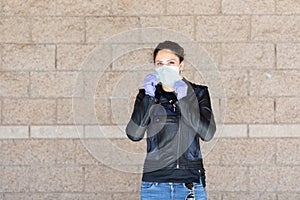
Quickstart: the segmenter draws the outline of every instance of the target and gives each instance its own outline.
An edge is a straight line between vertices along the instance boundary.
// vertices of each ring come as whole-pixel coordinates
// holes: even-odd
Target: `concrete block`
[[[276,160],[278,164],[283,165],[298,165],[300,162],[300,158],[298,153],[300,149],[299,139],[298,138],[290,139],[285,138],[283,139],[278,139],[277,142],[277,149],[276,156],[277,156]]]
[[[281,167],[277,174],[278,178],[278,190],[280,191],[295,192],[299,192],[300,190],[299,185],[300,173],[300,169],[297,165],[293,166]]]
[[[289,16],[269,15],[266,15],[262,16],[253,16],[251,19],[251,40],[256,41],[260,41],[281,42],[292,42],[299,41],[300,21],[300,17],[298,16]]]
[[[241,199],[255,200],[259,199],[270,200],[277,200],[276,194],[271,192],[254,192],[250,191],[252,192],[232,192],[228,193],[228,192],[224,194],[223,199],[224,200]]]
[[[295,193],[291,192],[282,192],[278,194],[278,200],[294,199],[298,199],[300,198],[300,194],[296,192]]]
[[[82,138],[83,136],[83,126],[31,126],[31,138]]]
[[[263,192],[267,192],[265,191],[272,192],[276,191],[279,189],[278,184],[279,177],[278,176],[279,171],[277,167],[275,166],[254,166],[250,168],[250,184],[248,190],[252,191]]]
[[[270,137],[274,138],[274,137],[278,138],[282,137],[286,138],[287,137],[299,137],[299,131],[300,126],[298,125],[284,124],[280,124],[282,125],[249,125],[249,136],[252,137]]]
[[[2,190],[5,192],[28,192],[29,190],[30,177],[29,174],[29,168],[26,166],[4,166],[0,168],[1,172],[1,175],[2,179],[1,178]]]
[[[57,15],[70,16],[106,16],[111,14],[111,2],[108,0],[103,0],[99,1],[95,0],[90,1],[78,0],[60,0],[56,1],[56,13]]]
[[[256,43],[226,43],[222,45],[222,62],[221,67],[227,69],[231,69],[240,68],[244,69],[253,68],[274,68],[275,62],[275,48],[273,44],[265,43],[266,44]]]
[[[300,69],[300,44],[294,43],[283,43],[281,44],[277,44],[277,68],[284,69]]]
[[[82,88],[83,90],[82,78],[79,73],[80,72],[32,72],[30,75],[31,82],[30,93],[32,97],[77,97],[82,96],[83,93]]]
[[[132,192],[128,193],[114,193],[113,195],[113,199],[116,200],[128,199],[133,200],[139,200],[140,198],[140,192]]]
[[[276,153],[276,144],[274,140],[270,139],[237,139],[233,140],[228,139],[222,141],[219,145],[223,145],[223,152],[221,156],[221,165],[238,166],[240,165],[245,166],[245,165],[258,166],[262,165],[265,166],[270,166],[275,165]]]
[[[85,126],[84,133],[84,138],[98,138],[105,139],[120,138],[127,139],[127,137],[125,132],[125,128],[124,124],[123,126],[118,125],[108,126],[103,125],[101,126],[91,125],[93,126]]]
[[[231,97],[246,96],[248,95],[248,89],[249,81],[248,72],[244,70],[232,70],[228,71],[222,71],[221,73],[223,86],[227,97]]]
[[[1,32],[0,37],[0,42],[3,43],[24,43],[31,42],[31,36],[30,34],[31,30],[30,26],[30,22],[28,18],[22,17],[4,17],[1,19],[0,32]]]
[[[2,70],[27,70],[34,71],[39,70],[43,71],[48,70],[55,70],[55,45],[33,45],[29,44],[25,45],[17,45],[13,44],[11,45],[3,45],[3,51]]]
[[[225,0],[223,1],[222,2],[222,13],[227,14],[271,14],[275,13],[275,9],[276,1],[274,0],[250,1],[252,0],[235,1],[233,0]]]
[[[58,99],[57,102],[57,124],[65,124],[63,125],[70,124],[76,124],[76,122],[74,120],[72,104],[72,99],[68,98],[63,98],[65,99]],[[78,103],[77,105],[79,105]],[[78,114],[79,116],[79,113]]]
[[[28,94],[29,88],[29,73],[23,72],[0,72],[0,96],[3,97],[27,97],[30,95]]]
[[[225,112],[226,112],[225,119],[225,123],[270,123],[274,122],[274,100],[271,98],[249,97],[230,97],[226,99],[226,103]]]
[[[32,124],[54,124],[56,121],[56,105],[55,100],[39,99],[17,99],[13,100],[11,99],[7,99],[3,101],[3,108],[2,113],[3,119],[2,123],[6,125],[12,125],[21,124],[25,125]]]
[[[112,123],[112,114],[111,101],[107,99],[96,99],[95,102],[95,111],[97,119],[97,124],[104,125],[111,125]]]
[[[196,40],[202,42],[220,42],[239,41],[239,42],[248,40],[250,35],[250,18],[246,16],[200,16],[196,18]]]
[[[300,12],[300,2],[296,0],[277,0],[276,3],[276,13],[279,14],[299,14]]]
[[[256,70],[252,70],[254,71],[250,71],[250,95],[253,96],[289,96],[299,96],[300,71],[290,70],[260,70],[262,71]]]
[[[115,34],[119,34],[126,31],[129,31],[135,28],[139,28],[139,18],[135,17],[88,17],[86,20],[86,38],[87,42],[92,43],[97,43],[101,41],[99,40],[104,40],[114,36]],[[136,42],[138,38],[132,38],[120,37],[125,40],[126,38],[126,42]],[[120,41],[123,42],[125,41]]]
[[[88,56],[92,53],[92,50],[97,47],[94,45],[75,45],[77,44],[66,45],[60,44],[62,45],[57,45],[57,69],[60,70],[86,70],[85,66],[83,65],[86,58],[88,60]]]
[[[224,138],[243,138],[247,137],[247,125],[245,124],[217,124],[217,130],[219,134],[216,134],[215,137]]]
[[[104,124],[108,125],[111,124],[111,104],[109,99],[103,98],[96,99],[90,98],[73,98],[73,102],[71,102],[71,100],[64,102],[64,110],[59,115],[61,116],[66,115],[67,118],[61,118],[61,122],[60,123],[64,124],[64,121],[72,123],[72,122],[79,125],[84,124],[99,124],[104,125]],[[71,106],[72,103],[72,108]]]
[[[204,1],[199,1],[195,0],[189,1],[182,1],[178,0],[172,1],[168,0],[167,3],[166,11],[168,15],[208,15],[219,14],[221,9],[221,5],[220,0]]]
[[[46,16],[55,15],[56,3],[55,1],[32,0],[30,0],[25,2],[21,2],[17,0],[3,0],[3,14],[7,16],[37,16],[37,15],[41,16]]]
[[[94,156],[87,145],[85,145],[85,142],[81,140],[76,140],[74,143],[76,144],[75,157],[75,163],[79,165],[96,165],[101,163],[94,157]],[[94,140],[93,138],[92,140]]]
[[[20,139],[29,138],[29,130],[28,126],[0,126],[0,138],[3,139]]]
[[[164,31],[160,32],[155,32],[155,36],[154,34],[149,35],[149,34],[146,29],[144,32],[141,32],[141,37],[142,41],[149,42],[161,42],[167,40],[172,40],[178,42],[183,41],[187,41],[187,38],[192,39],[194,39],[194,18],[191,16],[163,16],[159,17],[155,16],[154,17],[150,16],[144,16],[140,18],[141,28],[146,28],[153,27],[151,28],[157,27],[155,28],[163,27]]]
[[[32,19],[33,24],[32,25],[32,39],[34,42],[49,43],[75,43],[84,42],[84,19],[79,17],[36,17]]]
[[[146,1],[148,0],[118,0],[112,2],[112,11],[113,15],[120,15],[124,16],[128,15],[132,16],[149,15],[160,15],[164,13],[164,1],[162,0]]]
[[[30,187],[30,191],[35,192],[82,192],[84,188],[84,171],[82,167],[76,166],[32,166],[30,169],[30,178],[31,182]]]
[[[280,97],[276,99],[276,107],[275,116],[276,122],[280,123],[291,124],[300,123],[300,97]]]
[[[247,191],[249,187],[249,179],[247,167],[238,166],[232,167],[229,169],[228,167],[218,166],[208,166],[210,167],[206,167],[206,171],[207,179],[206,178],[207,186],[207,190],[210,191]]]
[[[101,191],[110,192],[116,191],[121,192],[135,192],[139,191],[140,186],[141,176],[142,175],[138,174],[127,173],[115,170],[105,166],[99,166],[101,165],[97,166],[90,166],[86,167],[85,172],[85,191],[90,192],[103,192]]]
[[[128,71],[147,70],[154,70],[153,55],[153,50],[148,48],[145,48],[139,45],[130,45],[132,46],[124,45],[113,45],[112,48],[112,54],[114,58],[116,58],[112,63],[112,70],[119,71]],[[128,52],[128,51],[132,49],[135,51]],[[120,57],[118,56],[121,55]]]

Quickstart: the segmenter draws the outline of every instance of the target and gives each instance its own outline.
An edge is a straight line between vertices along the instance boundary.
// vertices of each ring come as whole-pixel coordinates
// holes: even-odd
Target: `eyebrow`
[[[157,60],[154,62],[165,61],[177,61],[174,59],[170,59],[166,60]]]

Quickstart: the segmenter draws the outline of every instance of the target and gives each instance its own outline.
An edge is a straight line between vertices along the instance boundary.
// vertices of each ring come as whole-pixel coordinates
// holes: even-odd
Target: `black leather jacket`
[[[138,141],[142,139],[147,130],[147,154],[144,165],[144,173],[162,169],[191,169],[204,170],[202,162],[202,157],[200,149],[199,137],[204,141],[208,141],[212,139],[216,130],[215,121],[213,116],[208,88],[205,86],[194,84],[184,79],[188,86],[187,96],[175,102],[169,101],[162,93],[162,88],[161,84],[156,85],[155,98],[145,95],[145,89],[140,89],[135,101],[134,108],[131,118],[126,128],[126,133],[129,138],[134,141]]]

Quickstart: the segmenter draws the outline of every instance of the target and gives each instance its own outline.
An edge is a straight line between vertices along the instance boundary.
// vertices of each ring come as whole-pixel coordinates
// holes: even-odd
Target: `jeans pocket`
[[[148,182],[142,181],[141,188],[144,189],[148,189],[152,188],[155,184],[154,182]]]

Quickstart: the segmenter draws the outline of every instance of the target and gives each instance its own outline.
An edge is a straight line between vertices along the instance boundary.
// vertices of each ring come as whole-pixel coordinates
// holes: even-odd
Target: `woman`
[[[206,86],[198,85],[190,82],[181,76],[184,68],[184,49],[176,43],[171,41],[166,41],[158,44],[153,53],[153,57],[155,65],[155,72],[146,76],[144,80],[144,89],[140,89],[135,101],[134,108],[131,119],[126,128],[126,133],[129,138],[134,141],[140,141],[144,136],[147,131],[147,154],[145,160],[141,188],[141,199],[144,200],[152,199],[156,200],[161,199],[165,200],[172,199],[180,200],[189,199],[206,199],[205,180],[205,175],[200,148],[199,138],[205,141],[211,140],[214,135],[216,128],[211,106],[209,92]]]

